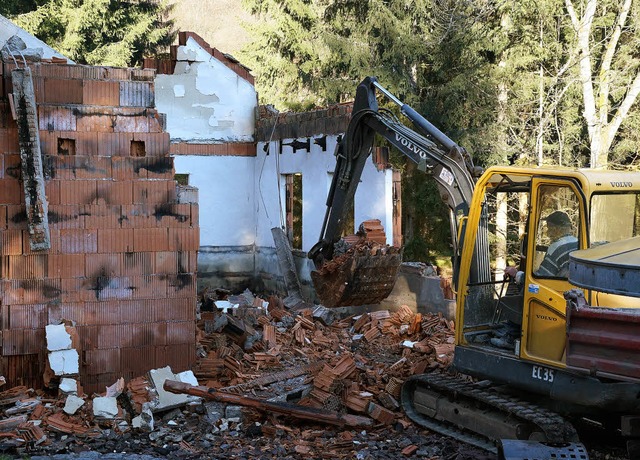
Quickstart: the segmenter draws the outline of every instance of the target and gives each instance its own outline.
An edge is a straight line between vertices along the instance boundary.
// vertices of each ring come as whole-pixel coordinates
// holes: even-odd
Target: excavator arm
[[[345,212],[352,202],[366,161],[371,152],[376,134],[380,135],[432,177],[436,182],[442,198],[449,208],[455,272],[461,245],[458,239],[458,228],[462,217],[467,215],[473,192],[476,170],[468,153],[408,105],[404,104],[380,85],[374,77],[367,77],[358,86],[351,118],[346,134],[339,143],[336,150],[337,163],[327,201],[327,208],[319,241],[309,252],[309,257],[313,260],[317,270],[312,275],[317,294],[326,306],[336,306],[368,304],[380,302],[390,293],[402,258],[393,252],[373,257],[369,254],[360,260],[345,259],[339,263],[333,263],[330,270],[323,269],[329,261],[333,261],[335,246],[340,238]],[[400,106],[401,112],[414,123],[416,130],[407,127],[390,111],[378,108],[376,89]]]

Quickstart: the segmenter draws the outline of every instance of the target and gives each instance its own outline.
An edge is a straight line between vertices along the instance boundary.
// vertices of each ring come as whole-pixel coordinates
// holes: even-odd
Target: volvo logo
[[[554,317],[548,316],[549,315],[536,314],[536,317],[539,319],[547,321],[554,321],[554,322],[558,321],[558,319]]]
[[[395,133],[395,140],[401,144],[408,149],[419,155],[423,159],[427,158],[426,152],[414,143],[410,141],[406,138],[398,133]]]
[[[632,187],[634,183],[630,182],[610,182],[610,183],[612,187],[621,188]]]

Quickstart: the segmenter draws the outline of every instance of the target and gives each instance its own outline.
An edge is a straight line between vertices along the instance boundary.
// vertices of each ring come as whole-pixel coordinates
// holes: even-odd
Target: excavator
[[[390,93],[373,77],[367,77],[358,85],[348,130],[336,148],[337,159],[320,238],[308,254],[317,269],[311,275],[319,300],[327,307],[376,304],[390,294],[402,260],[401,250],[348,251],[341,242],[342,227],[376,136],[381,136],[434,180],[449,211],[452,240],[453,285],[456,295],[455,357],[449,372],[414,375],[403,384],[400,402],[409,418],[427,428],[499,454],[501,459],[568,458],[589,458],[576,429],[602,430],[626,437],[630,458],[640,458],[637,441],[640,437],[640,227],[640,172],[535,167],[493,166],[484,171],[475,165],[468,153],[417,112]],[[412,128],[404,124],[394,112],[378,106],[378,92],[400,108],[400,113],[411,121]],[[557,229],[560,222],[565,251],[558,257]]]

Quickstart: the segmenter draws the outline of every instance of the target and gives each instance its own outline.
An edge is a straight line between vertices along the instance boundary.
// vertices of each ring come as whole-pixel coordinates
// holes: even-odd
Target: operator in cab
[[[569,264],[569,254],[578,248],[578,240],[574,234],[571,221],[567,213],[563,211],[558,210],[553,212],[543,219],[547,225],[547,236],[551,242],[539,267],[534,270],[534,275],[541,277],[568,278]],[[517,285],[523,284],[524,276],[524,272],[518,271],[516,267],[510,266],[505,268],[505,273],[513,279]]]
[[[534,272],[535,276],[550,277],[556,277],[567,278],[569,269],[569,253],[578,248],[578,240],[574,234],[570,218],[565,212],[557,210],[551,213],[545,218],[547,225],[547,234],[551,242],[543,259],[539,267]]]

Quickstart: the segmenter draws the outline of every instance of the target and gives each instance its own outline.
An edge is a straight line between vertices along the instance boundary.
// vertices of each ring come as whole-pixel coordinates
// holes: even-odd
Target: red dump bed
[[[588,306],[583,297],[579,297],[577,302],[568,302],[567,309],[567,337],[566,362],[568,367],[605,377],[623,380],[640,379],[640,309],[626,308],[605,308]]]

